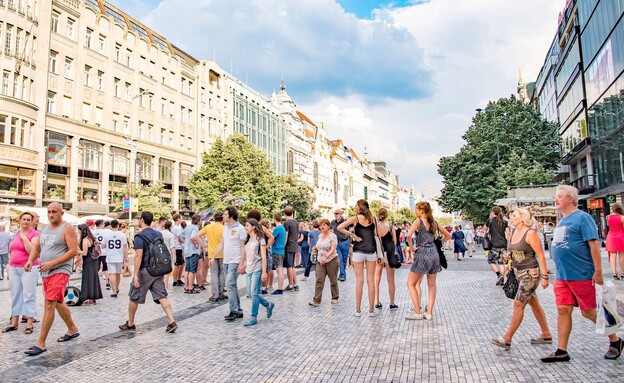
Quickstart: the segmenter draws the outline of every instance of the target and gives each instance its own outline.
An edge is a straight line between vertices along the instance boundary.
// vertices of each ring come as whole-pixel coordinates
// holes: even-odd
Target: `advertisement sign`
[[[123,200],[123,212],[129,212],[131,204],[130,198],[128,197],[124,197]]]

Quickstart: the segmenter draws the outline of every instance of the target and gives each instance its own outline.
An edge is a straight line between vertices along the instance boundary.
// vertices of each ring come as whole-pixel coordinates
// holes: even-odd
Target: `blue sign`
[[[129,197],[124,197],[123,200],[123,210],[124,212],[128,212],[130,210],[131,202]]]

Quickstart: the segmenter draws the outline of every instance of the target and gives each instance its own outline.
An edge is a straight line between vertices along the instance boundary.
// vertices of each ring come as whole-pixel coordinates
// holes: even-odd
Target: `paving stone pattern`
[[[177,286],[170,295],[179,329],[175,334],[166,334],[164,330],[167,322],[159,306],[150,302],[139,307],[136,332],[120,332],[116,327],[126,320],[128,278],[123,278],[121,298],[113,299],[107,296],[95,306],[71,308],[72,313],[82,335],[66,344],[54,341],[66,330],[58,316],[51,332],[47,352],[38,357],[27,357],[23,353],[37,338],[39,323],[31,336],[23,334],[24,324],[19,331],[0,335],[0,349],[5,352],[0,361],[0,381],[67,382],[129,381],[134,382],[476,382],[621,382],[624,375],[624,358],[611,362],[602,359],[608,344],[606,339],[595,334],[592,324],[575,312],[570,348],[571,363],[544,365],[538,359],[553,350],[555,346],[532,346],[528,339],[539,335],[539,328],[529,308],[509,352],[490,345],[490,339],[504,334],[511,317],[512,303],[495,284],[495,276],[487,267],[483,253],[461,262],[449,259],[450,268],[438,275],[438,297],[433,321],[408,321],[403,319],[411,303],[405,286],[409,270],[407,265],[397,271],[397,304],[401,307],[395,312],[389,312],[386,283],[382,282],[383,309],[379,317],[353,317],[355,286],[353,270],[349,270],[347,281],[340,284],[340,303],[331,306],[329,287],[327,283],[320,308],[311,308],[307,303],[313,295],[314,278],[300,283],[301,291],[270,298],[276,305],[274,316],[267,320],[265,308],[260,307],[259,324],[251,328],[244,328],[242,319],[228,324],[222,318],[228,313],[227,304],[207,302],[208,292],[187,296]],[[552,330],[556,335],[556,310],[551,287],[538,293]],[[0,298],[1,315],[9,317],[10,297],[9,291],[1,291]],[[246,321],[249,315],[251,302],[242,295]],[[39,290],[39,320],[42,315],[42,296]],[[244,287],[244,278],[239,278],[239,286]]]

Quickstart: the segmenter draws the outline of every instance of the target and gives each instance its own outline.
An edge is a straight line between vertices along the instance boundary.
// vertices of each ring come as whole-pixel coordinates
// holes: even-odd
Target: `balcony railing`
[[[572,181],[570,184],[578,189],[580,194],[585,194],[594,192],[596,188],[596,174],[587,174],[589,175],[584,175]]]

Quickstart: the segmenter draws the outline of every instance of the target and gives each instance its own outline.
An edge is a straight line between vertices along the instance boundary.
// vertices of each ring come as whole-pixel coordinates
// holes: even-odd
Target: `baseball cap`
[[[86,224],[89,226],[93,226],[95,224],[93,220],[86,220]]]

